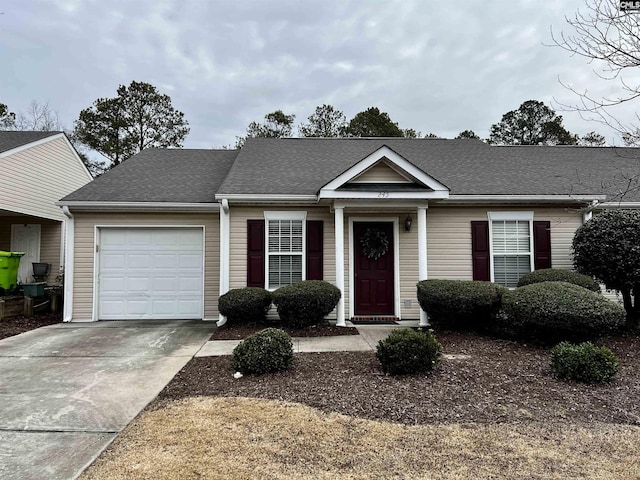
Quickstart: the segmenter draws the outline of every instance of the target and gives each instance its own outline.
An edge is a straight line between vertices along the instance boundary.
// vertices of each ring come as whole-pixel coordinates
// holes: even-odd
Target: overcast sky
[[[472,129],[484,139],[506,111],[517,109],[524,100],[575,102],[577,98],[560,84],[558,78],[578,89],[607,94],[616,93],[619,84],[599,81],[585,60],[544,45],[551,43],[550,28],[559,31],[568,29],[564,19],[584,6],[584,0],[491,0],[442,1],[420,0],[325,0],[312,2],[299,0],[153,0],[0,0],[0,101],[16,113],[27,110],[31,101],[48,102],[68,128],[82,110],[99,97],[114,97],[118,85],[138,81],[149,82],[171,97],[175,108],[183,111],[192,128],[184,147],[207,148],[233,144],[249,123],[277,109],[296,116],[296,125],[307,119],[317,105],[332,104],[349,118],[373,105],[388,113],[399,126],[451,138],[464,129]],[[607,127],[582,120],[576,112],[562,112],[565,126],[574,133],[601,132],[612,142],[621,143]],[[633,104],[617,113],[623,119],[633,116]]]

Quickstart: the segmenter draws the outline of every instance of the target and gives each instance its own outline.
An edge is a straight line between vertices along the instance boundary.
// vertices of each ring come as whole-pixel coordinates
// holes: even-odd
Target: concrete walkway
[[[405,322],[401,325],[356,325],[359,335],[332,336],[326,337],[293,337],[294,353],[350,351],[368,351],[375,350],[379,341],[385,338],[395,329],[417,326],[417,322]],[[235,348],[242,340],[215,340],[208,341],[196,355],[196,357],[231,355]]]
[[[80,474],[133,418],[150,402],[206,342],[215,328],[213,323],[176,321],[170,322],[128,322],[65,323],[45,327],[0,341],[0,479],[71,479]]]

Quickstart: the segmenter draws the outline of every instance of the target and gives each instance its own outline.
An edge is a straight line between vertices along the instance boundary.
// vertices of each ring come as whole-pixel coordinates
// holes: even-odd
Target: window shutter
[[[265,220],[247,220],[247,287],[265,287]]]
[[[490,271],[489,232],[489,226],[488,221],[471,221],[472,243],[472,254],[473,276],[473,280],[490,281]]]
[[[534,260],[535,270],[551,268],[551,250],[550,227],[550,221],[533,221],[534,243]]]
[[[323,280],[323,221],[306,221],[306,280]]]

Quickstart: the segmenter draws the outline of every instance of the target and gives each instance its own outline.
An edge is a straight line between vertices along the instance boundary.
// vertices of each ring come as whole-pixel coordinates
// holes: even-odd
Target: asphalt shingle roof
[[[0,153],[43,139],[63,132],[55,131],[51,132],[33,131],[0,131]]]
[[[415,139],[387,138],[327,139],[305,138],[301,139],[248,139],[242,150],[147,149],[62,200],[67,201],[173,202],[184,203],[213,202],[215,194],[274,195],[315,195],[325,185],[358,162],[385,145],[450,189],[451,195],[608,195],[607,201],[618,199],[624,191],[624,201],[640,201],[640,149],[604,147],[517,146],[501,147],[491,146],[477,140]]]
[[[101,176],[62,199],[62,201],[131,202],[208,203],[215,201],[214,197],[216,192],[229,170],[238,153],[238,150],[200,150],[151,148],[142,151]]]
[[[488,145],[478,140],[376,138],[366,139],[248,139],[232,168],[219,190],[219,194],[316,194],[320,188],[384,144],[449,188],[452,195],[599,195],[604,194],[613,195],[626,188],[625,201],[640,200],[640,188],[629,192],[627,185],[629,178],[640,174],[640,149],[605,147],[523,146],[496,147]]]

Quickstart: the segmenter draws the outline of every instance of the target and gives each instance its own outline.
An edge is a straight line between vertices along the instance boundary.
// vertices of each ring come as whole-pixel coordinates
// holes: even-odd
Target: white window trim
[[[529,221],[529,226],[530,250],[529,254],[531,271],[535,271],[535,249],[533,231],[533,227],[534,211],[524,211],[522,212],[488,212],[489,234],[490,273],[490,281],[495,283],[494,268],[493,228],[493,221]]]
[[[302,258],[302,272],[301,277],[303,281],[306,280],[306,223],[307,211],[264,211],[265,227],[265,263],[264,267],[265,271],[265,289],[269,291],[274,291],[278,288],[271,288],[269,285],[269,260],[271,255],[285,255],[284,253],[269,253],[269,221],[274,220],[281,220],[302,221],[302,250],[299,254]],[[298,255],[297,251],[286,255]]]

